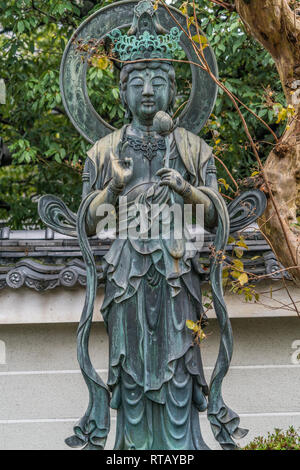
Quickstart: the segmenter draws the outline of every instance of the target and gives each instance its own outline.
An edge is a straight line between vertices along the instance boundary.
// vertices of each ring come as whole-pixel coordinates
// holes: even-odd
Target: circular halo
[[[71,121],[79,133],[92,144],[116,129],[105,121],[95,110],[88,96],[86,83],[87,65],[76,51],[73,42],[77,38],[87,41],[92,38],[102,39],[115,28],[130,28],[133,20],[134,8],[138,1],[125,1],[118,2],[103,8],[96,12],[84,21],[74,33],[65,49],[62,60],[60,72],[60,85],[63,103],[66,111]],[[198,134],[207,121],[213,109],[217,94],[218,88],[207,72],[196,66],[191,64],[192,78],[192,90],[187,104],[179,116],[179,126]],[[185,52],[189,61],[198,62],[197,56],[184,32],[181,36],[180,45]],[[160,6],[158,10],[160,24],[169,31],[176,24],[164,7]],[[217,62],[213,51],[209,45],[204,50],[205,57],[214,76],[218,76]],[[186,17],[178,10],[173,7],[169,7],[178,22],[186,31]],[[194,36],[196,31],[192,32]]]

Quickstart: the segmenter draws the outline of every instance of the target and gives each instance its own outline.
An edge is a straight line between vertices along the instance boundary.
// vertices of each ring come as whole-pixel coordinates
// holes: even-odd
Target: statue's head
[[[172,114],[172,109],[175,101],[176,93],[175,71],[171,63],[154,61],[152,62],[140,62],[124,66],[120,75],[120,92],[123,105],[126,110],[126,114],[127,118],[135,117],[138,121],[147,125],[151,124],[156,113],[161,110]]]
[[[158,111],[162,111],[172,113],[172,107],[174,103],[176,94],[175,73],[171,61],[176,51],[180,49],[179,43],[181,34],[178,28],[174,27],[168,32],[161,26],[152,2],[148,0],[142,0],[134,7],[134,16],[132,26],[126,34],[122,34],[120,30],[114,30],[108,35],[113,42],[113,51],[124,64],[121,70],[120,81],[120,87],[121,97],[128,117],[132,116],[139,121],[149,125]]]

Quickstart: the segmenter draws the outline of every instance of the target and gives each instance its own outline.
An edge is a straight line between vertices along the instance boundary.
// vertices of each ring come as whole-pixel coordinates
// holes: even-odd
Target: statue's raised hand
[[[133,163],[132,158],[126,157],[122,159],[117,158],[112,152],[111,156],[112,168],[113,177],[110,186],[111,190],[116,193],[120,193],[131,179],[133,172]]]
[[[156,174],[156,175],[161,177],[161,180],[160,185],[166,185],[168,186],[176,192],[181,195],[183,195],[186,191],[189,185],[184,179],[179,172],[173,169],[167,168],[161,168]]]

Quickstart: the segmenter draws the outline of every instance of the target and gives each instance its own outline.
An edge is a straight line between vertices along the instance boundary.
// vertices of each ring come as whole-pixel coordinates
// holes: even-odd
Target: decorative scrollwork
[[[175,52],[181,49],[179,45],[180,37],[182,33],[177,27],[173,27],[168,35],[153,35],[148,32],[150,31],[144,31],[138,38],[135,36],[130,36],[127,34],[122,34],[118,28],[114,30],[107,36],[114,41],[114,51],[122,61],[128,61],[145,58],[173,58]]]
[[[41,292],[47,290],[53,289],[59,285],[59,281],[57,280],[47,280],[32,278],[29,277],[25,279],[25,284],[26,286],[35,290],[38,292]]]
[[[48,264],[37,262],[31,259],[24,259],[20,261],[13,267],[7,267],[7,271],[0,275],[0,289],[7,287],[15,289],[26,287],[33,289],[39,292],[53,289],[60,286],[70,288],[76,285],[86,286],[86,269],[84,263],[80,260],[75,258],[64,265]],[[97,275],[97,287],[103,284],[104,279],[103,268],[100,262],[96,264]]]
[[[74,33],[66,47],[61,66],[60,82],[63,102],[67,114],[75,127],[90,143],[94,143],[115,129],[99,115],[92,105],[88,95],[86,76],[88,68],[87,64],[88,56],[82,62],[82,55],[77,53],[76,46],[77,37],[86,44],[93,36],[103,40],[113,29],[131,27],[133,18],[132,11],[137,3],[129,0],[120,2],[113,2],[106,7],[100,9],[84,21]],[[208,76],[206,71],[196,65],[191,65],[193,77],[193,84],[189,100],[179,116],[179,125],[197,134],[205,124],[211,113],[214,106],[218,88],[215,82]],[[186,35],[182,34],[180,40],[180,44],[190,61],[196,63],[198,59],[193,46]],[[174,25],[174,21],[163,7],[159,7],[159,18],[161,26],[169,32]],[[218,75],[216,59],[212,49],[208,44],[205,51],[206,60],[214,76]],[[182,27],[187,31],[186,18],[182,13],[170,5],[171,12]],[[198,33],[193,23],[190,27],[192,35]]]
[[[275,255],[272,251],[268,251],[263,253],[263,257],[265,264],[265,268],[266,274],[271,276],[272,280],[280,280],[283,278],[290,280],[291,280],[291,278],[290,274],[286,271],[282,271],[283,267],[278,261]]]
[[[76,226],[76,214],[69,210],[65,203],[55,196],[51,195],[47,195],[41,197],[38,204],[38,209],[39,215],[42,220],[45,224],[48,227],[59,233],[73,237],[77,237]]]
[[[234,199],[227,207],[230,219],[230,234],[241,230],[248,226],[252,223],[256,222],[257,218],[261,216],[265,210],[267,202],[265,194],[259,190],[250,190],[244,192],[239,196]]]
[[[68,287],[73,287],[77,282],[78,278],[78,274],[75,270],[68,268],[66,268],[60,275],[60,280],[62,285]]]
[[[160,139],[151,138],[147,141],[145,141],[136,137],[127,136],[122,139],[122,144],[125,145],[126,143],[136,151],[141,151],[146,158],[151,161],[157,154],[158,150],[166,150],[166,143],[164,138]]]
[[[18,270],[12,270],[7,274],[6,281],[7,285],[12,288],[19,288],[24,285],[25,277],[23,273]]]

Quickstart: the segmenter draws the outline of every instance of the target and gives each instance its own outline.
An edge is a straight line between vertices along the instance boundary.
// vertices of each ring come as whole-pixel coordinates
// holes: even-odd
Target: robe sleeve
[[[217,190],[216,168],[214,163],[213,150],[205,141],[201,138],[200,154],[198,162],[198,186],[204,185],[212,187]]]
[[[104,188],[112,178],[112,174],[110,158],[111,140],[111,135],[109,135],[96,142],[92,148],[87,152],[87,156],[82,177],[83,182],[83,186],[82,197],[95,190],[100,190]]]
[[[193,186],[197,187],[206,185],[206,172],[207,164],[212,155],[212,148],[201,138],[183,128],[177,128],[174,132],[176,144],[183,162],[190,175],[190,181]]]
[[[96,167],[93,161],[88,156],[85,161],[84,170],[82,174],[82,184],[83,182],[82,191],[82,199],[93,190],[93,182],[96,178]]]
[[[212,155],[206,163],[204,168],[203,170],[205,174],[205,186],[211,187],[217,191],[218,191],[218,187],[217,172],[215,164],[215,159],[213,155]]]
[[[123,127],[104,137],[95,143],[91,149],[87,152],[87,156],[82,177],[83,181],[83,188],[82,195],[83,197],[94,190],[100,190],[104,189],[112,178],[112,168],[110,155],[111,151],[117,155],[117,148],[119,143],[122,139],[126,126]]]

